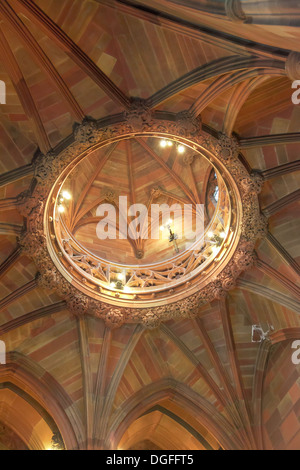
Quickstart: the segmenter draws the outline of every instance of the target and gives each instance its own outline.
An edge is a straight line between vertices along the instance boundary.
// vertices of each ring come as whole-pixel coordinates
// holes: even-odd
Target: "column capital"
[[[289,55],[287,59],[285,68],[286,70],[287,76],[292,80],[300,80],[300,52],[292,51]]]
[[[241,0],[225,0],[225,11],[228,18],[235,22],[245,22],[247,19],[247,17],[243,10]]]

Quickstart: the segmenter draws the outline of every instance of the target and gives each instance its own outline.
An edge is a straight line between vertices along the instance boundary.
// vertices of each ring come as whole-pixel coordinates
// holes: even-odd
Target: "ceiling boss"
[[[27,228],[20,240],[24,250],[35,262],[39,270],[39,283],[45,287],[57,289],[75,315],[94,315],[105,320],[108,326],[117,327],[126,322],[142,323],[150,329],[171,318],[196,316],[200,305],[224,297],[235,284],[240,274],[255,263],[255,243],[266,231],[266,220],[260,213],[258,197],[263,182],[257,174],[249,175],[239,158],[239,146],[237,141],[222,135],[214,137],[202,129],[201,120],[191,118],[188,113],[168,114],[162,118],[149,110],[143,100],[133,100],[131,108],[117,122],[117,117],[103,123],[87,119],[75,128],[73,141],[68,141],[64,147],[35,159],[35,176],[30,193],[22,196],[21,212],[27,218]]]

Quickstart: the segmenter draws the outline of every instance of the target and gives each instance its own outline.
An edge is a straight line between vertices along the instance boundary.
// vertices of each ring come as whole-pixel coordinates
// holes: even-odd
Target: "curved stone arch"
[[[141,339],[143,335],[145,330],[141,325],[137,325],[134,330],[131,337],[124,350],[119,360],[112,377],[106,393],[107,398],[104,403],[103,408],[96,408],[96,416],[95,423],[100,422],[100,418],[102,420],[101,425],[100,436],[103,441],[104,437],[104,433],[106,432],[110,415],[118,388],[123,376],[127,366],[137,345]]]
[[[285,67],[285,62],[271,59],[263,59],[252,56],[245,57],[235,56],[231,56],[216,60],[199,68],[188,74],[181,77],[153,95],[147,100],[147,104],[152,108],[155,108],[160,105],[165,101],[179,93],[190,88],[195,85],[205,80],[222,75],[227,73],[250,69],[267,69],[267,74],[270,74],[270,70],[274,70],[278,74],[286,76]]]
[[[286,338],[284,339],[282,334],[280,340],[274,344],[270,343],[270,348],[267,363],[265,367],[262,390],[262,450],[285,449],[298,450],[300,430],[298,421],[299,413],[298,408],[300,396],[298,381],[300,370],[300,364],[293,362],[292,354],[296,351],[292,347],[293,339],[300,339],[300,335],[295,337],[295,332],[290,335],[286,333]],[[274,429],[282,431],[282,429],[292,429],[292,433],[276,432],[272,432]],[[289,418],[292,414],[296,422],[292,428],[291,423]],[[283,403],[287,403],[290,405],[282,408]],[[299,332],[299,327],[294,330]],[[280,409],[280,414],[277,410]]]
[[[203,92],[191,107],[189,111],[193,116],[197,116],[213,101],[220,95],[225,92],[231,88],[235,85],[239,84],[249,79],[254,78],[260,76],[268,76],[269,78],[276,77],[286,77],[286,73],[283,69],[269,68],[251,68],[253,69],[239,71],[222,76],[217,77],[215,81]]]
[[[273,345],[286,341],[292,341],[298,339],[300,339],[300,327],[293,327],[289,328],[283,329],[277,331],[270,336],[270,339]]]
[[[212,405],[187,386],[172,379],[163,379],[163,380],[153,383],[139,390],[135,395],[131,397],[120,407],[115,412],[111,419],[108,435],[104,444],[112,449],[116,448],[122,437],[127,427],[148,410],[154,406],[167,399],[171,399],[182,408],[187,410],[194,416],[200,416],[202,425],[211,433],[224,449],[231,450],[243,449],[243,444],[235,434],[239,430],[235,430],[228,422]]]
[[[254,411],[253,414],[255,426],[254,430],[258,447],[258,448],[263,449],[263,440],[262,417],[263,412],[262,410],[263,392],[264,380],[267,367],[268,363],[269,354],[271,349],[272,343],[268,340],[261,343],[257,354],[254,377],[252,387],[252,407]]]
[[[34,429],[21,413],[19,413],[14,407],[9,405],[5,403],[1,403],[1,416],[2,414],[1,422],[10,429],[19,437],[29,450],[35,451],[39,451],[46,450],[40,437],[38,432]]]
[[[176,449],[180,449],[182,445],[186,448],[187,447],[184,443],[191,438],[196,442],[197,448],[188,446],[188,450],[204,449],[209,450],[217,450],[220,446],[219,444],[213,448],[203,436],[183,418],[181,418],[179,414],[174,413],[164,406],[157,405],[148,410],[136,420],[132,424],[122,438],[122,440],[119,444],[120,450],[124,448],[124,443],[127,449],[132,449],[135,445],[144,440],[148,440],[159,446],[164,448],[166,450],[176,446]],[[177,433],[177,437],[173,439],[173,433],[164,433],[164,424],[160,430],[155,427],[154,433],[152,435],[152,418],[154,419],[158,416],[169,423],[169,428],[173,430],[173,426],[180,426],[179,429],[183,432]],[[137,430],[135,427],[137,424]]]
[[[26,393],[40,405],[56,424],[68,450],[74,450],[79,448],[84,441],[82,425],[79,415],[72,405],[71,400],[63,389],[50,374],[49,374],[40,366],[24,356],[14,353],[8,355],[7,364],[0,367],[0,384],[9,382]]]

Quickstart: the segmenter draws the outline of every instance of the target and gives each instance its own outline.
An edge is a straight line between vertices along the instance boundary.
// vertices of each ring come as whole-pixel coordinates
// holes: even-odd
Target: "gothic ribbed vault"
[[[300,445],[300,367],[291,362],[291,343],[300,337],[299,154],[300,132],[299,125],[300,107],[291,102],[292,80],[300,78],[299,13],[293,2],[248,1],[96,0],[2,0],[0,6],[0,78],[6,85],[6,104],[0,104],[0,278],[0,339],[6,343],[7,363],[0,366],[0,448],[48,449],[54,435],[58,446],[72,449],[298,449]],[[239,146],[239,159],[249,175],[255,175],[263,183],[259,199],[261,213],[268,219],[268,232],[255,246],[255,263],[237,279],[236,286],[225,295],[200,306],[187,318],[172,318],[153,329],[146,329],[144,324],[124,323],[117,329],[93,315],[81,315],[54,289],[46,288],[21,242],[28,229],[27,220],[20,209],[34,189],[37,165],[42,155],[52,159],[72,143],[78,127],[86,118],[102,127],[113,125],[130,112],[137,98],[159,119],[184,113],[194,120],[201,117],[202,129],[213,138],[233,137]],[[105,167],[101,159],[97,175],[93,180],[93,160],[85,164],[86,179],[78,175],[69,182],[76,204],[71,223],[82,243],[86,238],[89,249],[94,244],[88,219],[94,216],[88,200],[102,184],[109,191],[119,184],[133,197],[131,175],[136,175],[142,197],[146,182],[143,170],[172,189],[181,184],[191,185],[187,193],[180,189],[182,198],[196,195],[207,202],[203,187],[209,187],[214,177],[206,162],[198,169],[201,176],[193,185],[187,174],[181,174],[171,157],[151,166],[135,139],[130,143],[122,142],[110,152],[111,164]],[[252,325],[274,328],[263,343],[251,343]],[[133,261],[134,252],[128,249],[128,260]]]

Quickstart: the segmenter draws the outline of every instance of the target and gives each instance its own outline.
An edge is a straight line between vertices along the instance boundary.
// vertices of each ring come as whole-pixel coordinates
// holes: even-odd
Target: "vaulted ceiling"
[[[218,11],[208,8],[213,2],[99,0],[2,0],[0,6],[0,79],[6,83],[6,104],[0,105],[0,339],[6,343],[7,365],[0,365],[0,448],[48,449],[53,435],[61,434],[66,448],[179,449],[207,449],[300,448],[300,367],[291,362],[291,342],[300,337],[300,308],[299,181],[300,107],[291,102],[291,77],[285,72],[290,51],[300,51],[298,25],[263,15],[258,21],[236,22],[226,15],[222,1]],[[133,97],[143,98],[153,110],[173,112],[187,111],[194,117],[201,115],[203,126],[208,132],[235,135],[240,143],[242,161],[250,173],[255,170],[265,179],[260,199],[261,211],[269,218],[268,235],[256,245],[257,259],[254,267],[239,278],[237,287],[224,299],[199,308],[197,318],[170,321],[153,330],[130,324],[111,330],[99,319],[90,317],[76,318],[55,291],[44,289],[38,284],[36,267],[19,247],[19,237],[27,222],[18,212],[19,194],[29,189],[33,176],[33,162],[38,153],[60,148],[85,116],[102,121],[127,110]],[[271,324],[274,329],[263,343],[251,343],[252,325],[261,325],[266,331]],[[115,170],[109,185],[118,184],[117,175],[122,157],[115,151]],[[78,198],[82,189],[79,182],[73,189]]]

